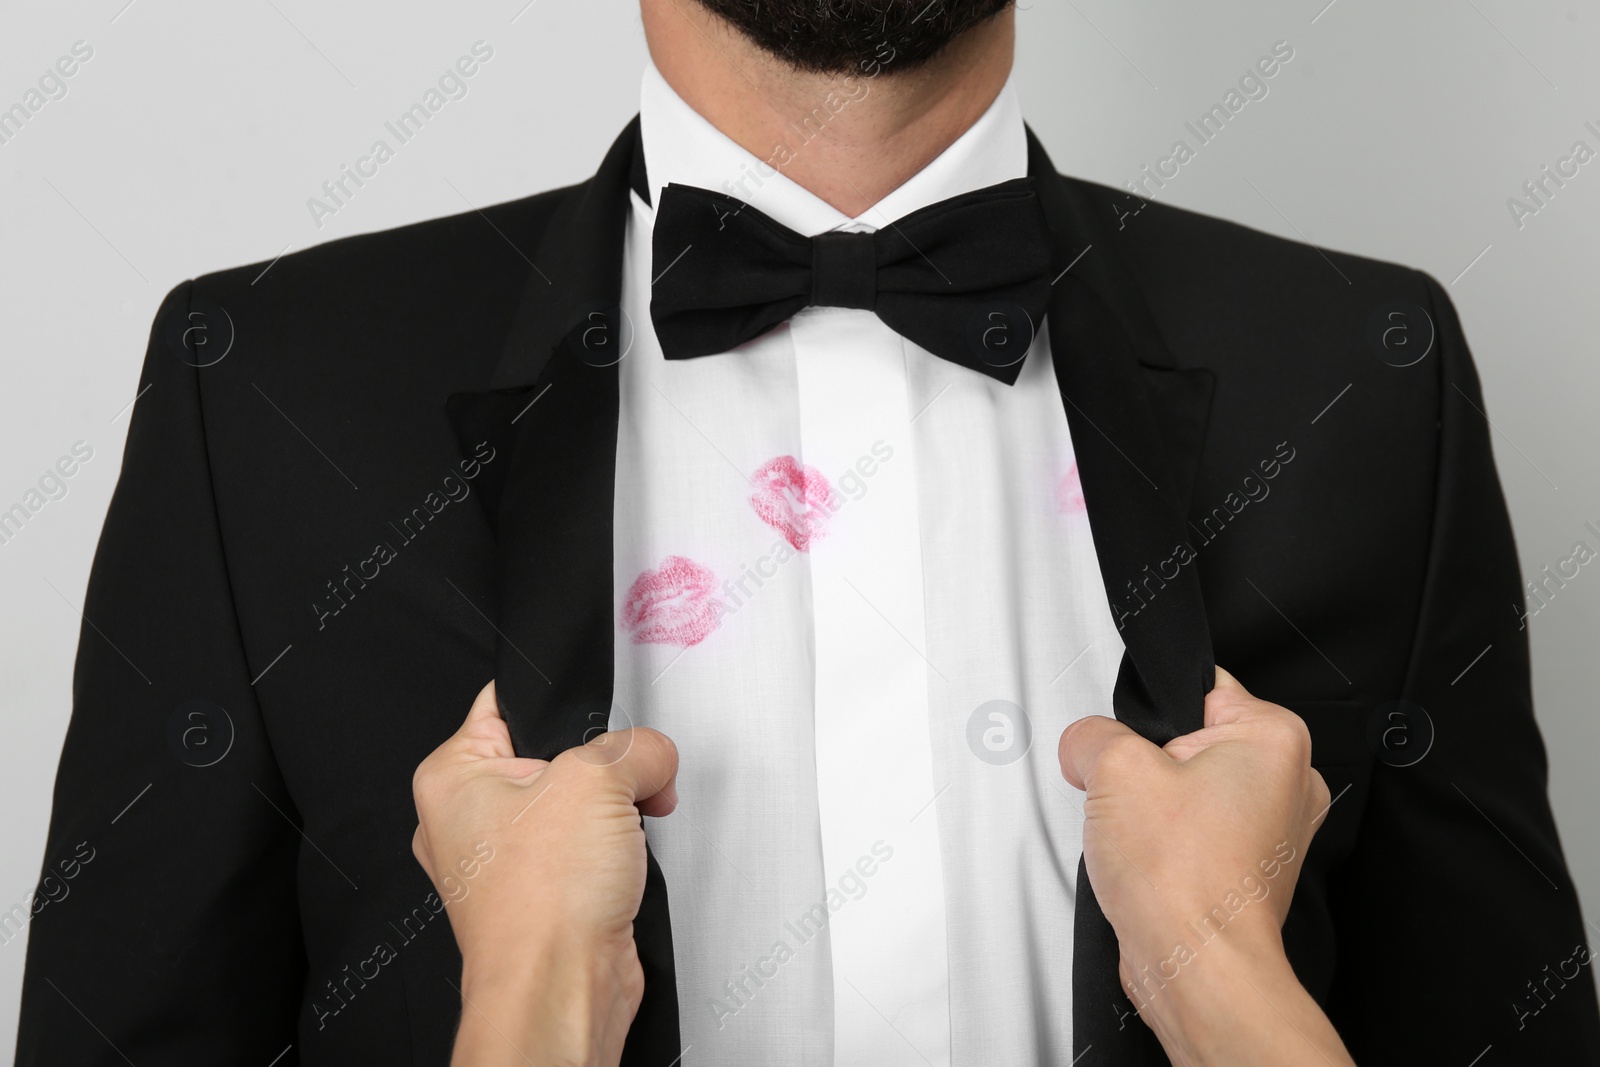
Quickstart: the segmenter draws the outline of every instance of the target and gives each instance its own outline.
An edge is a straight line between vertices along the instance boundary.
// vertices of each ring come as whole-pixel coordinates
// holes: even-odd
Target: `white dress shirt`
[[[1055,746],[1063,727],[1081,715],[1107,712],[1122,650],[1101,583],[1043,323],[1014,386],[941,360],[896,334],[868,311],[814,307],[732,353],[666,362],[648,313],[652,279],[674,264],[652,264],[653,209],[635,193],[626,241],[622,304],[635,336],[623,363],[614,516],[618,632],[613,726],[650,725],[674,739],[681,754],[678,812],[645,825],[668,886],[685,1067],[1070,1063],[1074,886],[1082,843],[1082,795],[1060,779]],[[1011,85],[952,147],[862,215],[852,220],[739,147],[698,115],[650,67],[641,92],[641,132],[653,204],[669,181],[729,192],[802,234],[876,229],[925,205],[1026,174],[1024,121]],[[806,127],[794,127],[788,150],[803,154]]]

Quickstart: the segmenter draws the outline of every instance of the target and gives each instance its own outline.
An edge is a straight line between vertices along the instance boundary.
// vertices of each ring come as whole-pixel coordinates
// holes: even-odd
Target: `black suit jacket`
[[[40,896],[31,926],[18,1064],[359,1063],[446,1064],[458,1014],[460,962],[442,905],[412,857],[412,773],[492,676],[520,752],[549,756],[605,722],[612,681],[611,521],[617,411],[616,357],[632,328],[616,310],[628,189],[641,183],[635,123],[588,182],[487,209],[346,240],[178,285],[157,313],[119,482],[93,568]],[[1058,175],[1034,140],[1030,159],[1061,269],[1047,321],[1107,592],[1128,650],[1115,688],[1115,713],[1158,742],[1198,726],[1214,656],[1256,692],[1303,715],[1336,801],[1306,858],[1285,935],[1291,961],[1363,1064],[1494,1063],[1600,1063],[1600,1030],[1581,917],[1545,796],[1546,761],[1532,715],[1521,584],[1475,373],[1453,309],[1439,284],[1417,271],[1298,244]],[[1165,1062],[1117,983],[1115,941],[1079,871],[1073,1014],[1081,1062],[1121,1067]],[[624,1062],[668,1067],[681,1053],[666,898],[695,886],[664,885],[655,863],[637,927],[648,990]]]

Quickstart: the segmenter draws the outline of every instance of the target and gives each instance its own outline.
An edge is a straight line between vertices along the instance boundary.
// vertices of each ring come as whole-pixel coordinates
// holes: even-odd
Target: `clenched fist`
[[[1076,721],[1062,735],[1059,752],[1063,775],[1085,793],[1084,860],[1096,897],[1119,939],[1121,977],[1132,1001],[1176,1064],[1349,1064],[1332,1026],[1296,980],[1284,954],[1280,933],[1311,838],[1330,805],[1329,789],[1311,763],[1311,738],[1301,718],[1286,709],[1256,698],[1220,667],[1204,704],[1204,728],[1158,747],[1113,719],[1095,715]]]
[[[517,758],[497,708],[492,681],[477,697],[462,727],[417,767],[413,785],[419,821],[413,844],[417,858],[440,892],[463,957],[463,1016],[453,1063],[479,1066],[500,1063],[615,1064],[644,991],[632,925],[641,902],[646,874],[646,846],[640,815],[667,816],[675,805],[676,749],[664,735],[644,728],[605,734],[550,761]]]

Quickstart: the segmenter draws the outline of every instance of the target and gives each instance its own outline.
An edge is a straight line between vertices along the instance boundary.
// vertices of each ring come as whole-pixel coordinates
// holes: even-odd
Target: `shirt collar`
[[[779,164],[805,150],[808,129],[791,123],[788,140],[764,160],[743,149],[695,111],[671,88],[652,63],[647,65],[642,82],[640,112],[642,146],[652,204],[658,203],[662,187],[673,182],[729,193],[799,233],[809,236],[835,229],[874,230],[923,207],[965,193],[1028,174],[1026,132],[1017,95],[1010,78],[986,112],[937,158],[854,220],[782,174]],[[853,101],[840,91],[829,98],[833,106],[860,106],[870,91],[870,79],[855,79],[857,91]],[[818,122],[812,121],[808,135],[814,136]],[[825,103],[815,114],[830,115]]]

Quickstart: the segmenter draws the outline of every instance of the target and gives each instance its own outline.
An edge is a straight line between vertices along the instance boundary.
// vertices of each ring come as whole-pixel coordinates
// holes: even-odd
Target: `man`
[[[1360,1062],[1577,1062],[1600,1047],[1582,923],[1548,808],[1522,637],[1506,607],[1521,591],[1475,376],[1453,311],[1438,284],[1413,271],[1294,244],[1059,176],[1024,127],[1010,77],[1014,18],[1008,3],[642,2],[651,55],[640,110],[589,182],[491,209],[342,242],[178,286],[159,311],[120,484],[96,561],[46,864],[89,841],[97,858],[33,924],[18,1062],[446,1062],[462,1007],[461,961],[443,915],[495,869],[495,841],[439,862],[456,872],[432,887],[412,856],[411,775],[490,677],[516,755],[546,760],[611,728],[659,729],[680,752],[678,810],[647,827],[652,855],[633,932],[644,989],[621,1058],[627,1064],[1164,1062],[1146,1019],[1275,889],[1267,871],[1294,864],[1297,888],[1281,936],[1293,973]],[[1059,778],[1050,743],[1078,718],[1107,711],[1157,745],[1200,731],[1216,660],[1304,720],[1330,801],[1312,849],[1260,856],[1167,955],[1120,977],[1116,907],[1097,899],[1080,797]],[[198,342],[231,327],[226,357]]]

